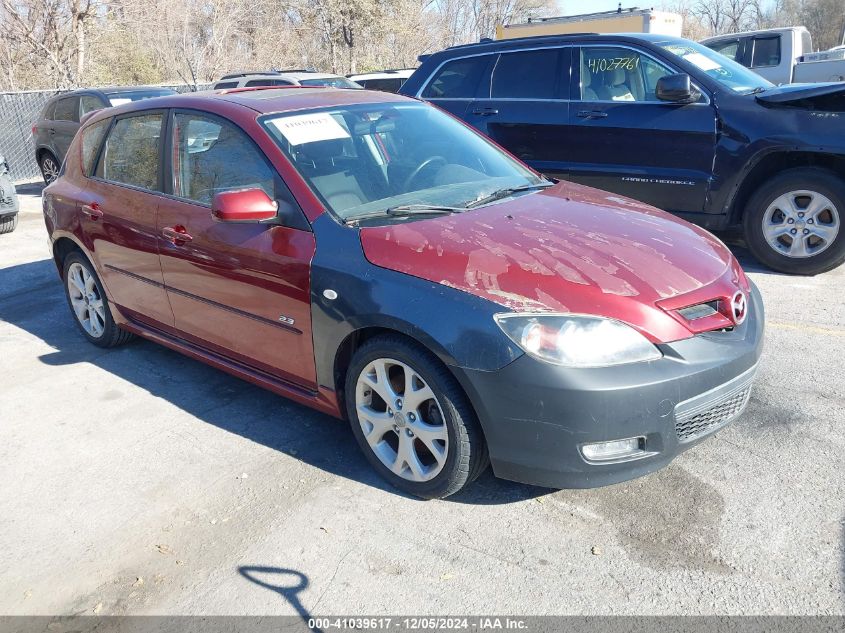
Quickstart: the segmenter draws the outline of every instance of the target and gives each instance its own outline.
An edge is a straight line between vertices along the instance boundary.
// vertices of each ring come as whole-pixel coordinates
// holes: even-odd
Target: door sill
[[[340,417],[336,401],[327,397],[324,393],[306,388],[212,351],[183,339],[172,335],[155,327],[124,316],[125,320],[120,326],[133,333],[216,368],[287,398],[336,417]]]

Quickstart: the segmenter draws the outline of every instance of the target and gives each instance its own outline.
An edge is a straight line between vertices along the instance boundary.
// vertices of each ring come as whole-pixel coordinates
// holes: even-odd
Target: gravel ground
[[[699,614],[845,614],[845,306],[845,268],[813,278],[786,277],[762,269],[737,244],[734,248],[763,292],[768,314],[766,352],[746,416],[659,472],[636,481],[595,490],[553,491],[495,480],[489,472],[464,493],[448,500],[424,502],[397,494],[377,478],[360,455],[347,426],[149,342],[139,341],[109,352],[88,345],[73,325],[47,246],[37,187],[27,186],[18,231],[0,238],[0,511],[0,613],[7,614]]]

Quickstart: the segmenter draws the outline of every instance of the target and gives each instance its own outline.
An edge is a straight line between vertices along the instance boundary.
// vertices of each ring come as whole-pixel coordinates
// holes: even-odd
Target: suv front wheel
[[[820,168],[799,168],[786,171],[765,182],[751,198],[744,214],[744,230],[749,247],[758,260],[775,270],[791,274],[814,275],[833,269],[845,261],[845,231],[842,226],[845,215],[845,182],[833,173]]]

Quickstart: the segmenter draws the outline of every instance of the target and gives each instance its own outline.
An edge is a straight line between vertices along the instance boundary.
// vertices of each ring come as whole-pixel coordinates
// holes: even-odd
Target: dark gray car
[[[147,87],[114,87],[116,88],[84,89],[60,94],[50,99],[43,108],[33,128],[35,147],[35,157],[46,183],[49,184],[57,178],[66,153],[74,136],[80,125],[79,120],[88,112],[129,102],[156,97],[177,94],[173,90],[165,88]]]
[[[10,233],[17,227],[19,206],[15,188],[10,176],[8,164],[3,156],[0,155],[0,234]]]

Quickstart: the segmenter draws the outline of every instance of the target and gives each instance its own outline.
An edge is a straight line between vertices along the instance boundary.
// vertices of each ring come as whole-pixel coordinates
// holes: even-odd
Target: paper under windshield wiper
[[[466,210],[462,207],[458,207],[438,205],[413,204],[390,207],[384,210],[363,213],[346,218],[345,222],[348,224],[368,219],[392,217],[402,217],[414,215],[440,215],[460,212]]]
[[[554,182],[543,181],[543,182],[528,184],[515,187],[505,188],[497,190],[486,196],[469,202],[465,206],[466,209],[470,209],[490,203],[509,196],[516,193],[538,189],[544,189],[554,185]]]

